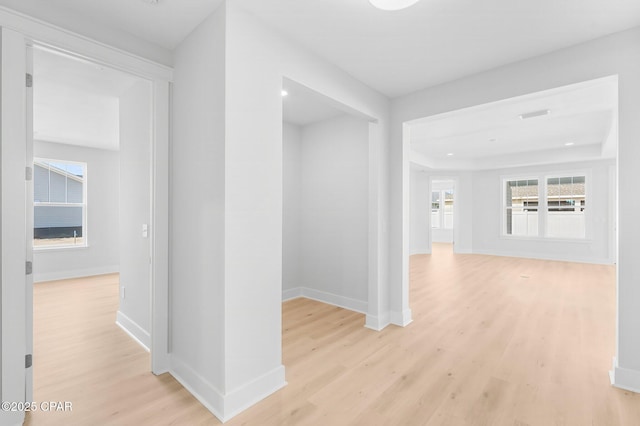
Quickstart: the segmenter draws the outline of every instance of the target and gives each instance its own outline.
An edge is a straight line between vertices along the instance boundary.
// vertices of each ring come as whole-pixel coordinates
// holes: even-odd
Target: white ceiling
[[[390,97],[394,97],[510,63],[640,25],[640,0],[543,0],[525,1],[503,0],[422,0],[408,9],[392,12],[385,12],[373,8],[367,0],[233,0],[272,26],[367,84]]]
[[[392,12],[385,12],[373,8],[367,0],[231,0],[271,26],[389,97],[394,97],[609,34],[640,25],[640,0],[546,0],[526,1],[503,0],[422,0],[408,9]],[[123,43],[118,34],[128,34],[164,49],[172,49],[220,4],[222,0],[160,0],[157,5],[149,5],[143,0],[110,0],[106,1],[68,0],[0,0],[0,4],[105,41]]]
[[[457,111],[414,121],[409,126],[412,160],[429,167],[440,169],[484,169],[609,158],[614,158],[616,154],[617,128],[617,82],[614,77],[598,80]],[[522,120],[520,114],[549,109],[548,115]]]
[[[104,149],[117,150],[119,146],[119,98],[125,91],[136,83],[139,79],[125,73],[42,49],[34,49],[34,139]]]
[[[0,4],[53,23],[68,26],[80,18],[91,25],[107,26],[130,34],[147,41],[172,50],[200,23],[219,6],[222,0],[161,0],[155,5],[146,0],[108,0],[104,1],[86,0],[1,0]]]

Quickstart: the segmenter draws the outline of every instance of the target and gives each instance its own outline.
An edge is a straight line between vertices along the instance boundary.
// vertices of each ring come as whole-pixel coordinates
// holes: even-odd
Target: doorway
[[[2,140],[2,193],[3,197],[2,216],[3,237],[10,237],[12,248],[5,244],[2,250],[3,287],[2,310],[3,361],[2,366],[3,398],[16,401],[32,400],[30,370],[32,325],[32,277],[30,264],[32,253],[32,227],[24,221],[33,207],[33,194],[25,190],[25,168],[28,181],[33,174],[31,133],[31,115],[27,114],[32,98],[28,76],[25,86],[25,74],[33,75],[31,46],[42,47],[102,66],[123,70],[149,80],[153,93],[150,109],[152,113],[151,127],[153,136],[152,154],[152,213],[150,230],[151,260],[152,299],[151,320],[152,371],[157,374],[168,371],[168,154],[169,128],[169,86],[172,76],[168,69],[122,53],[105,46],[34,22],[29,32],[38,42],[26,37],[17,30],[2,29],[2,100],[6,108],[2,108],[3,135]],[[54,47],[59,44],[67,46],[72,45],[74,53]],[[19,422],[24,414],[16,413],[14,421]]]
[[[430,216],[431,222],[432,243],[440,243],[450,245],[453,251],[454,242],[455,224],[455,181],[448,179],[431,178],[431,204],[430,206],[431,212]]]
[[[116,324],[149,352],[151,345],[151,247],[149,235],[151,212],[151,82],[125,72],[36,45],[31,49],[33,61],[33,156],[26,161],[33,162],[33,237],[34,280],[38,289],[38,300],[46,304],[49,297],[66,298],[40,288],[44,286],[78,293],[78,287],[49,284],[50,280],[82,278],[87,290],[100,299],[113,293],[118,306],[112,314]],[[36,338],[34,347],[35,358],[50,361],[49,353],[56,353],[60,349],[50,345],[46,346],[47,354]],[[103,286],[113,286],[117,293],[103,290],[91,284],[96,276],[116,273],[115,278],[103,281]],[[63,307],[55,317],[72,316],[83,307],[70,304],[57,305]],[[76,300],[84,306],[90,306],[94,303],[88,299],[78,299],[68,293],[66,300]],[[45,339],[41,322],[35,324],[34,337]],[[50,398],[36,393],[35,397],[40,400]],[[39,367],[36,379],[43,376],[43,370]],[[85,347],[83,343],[77,347],[81,353]]]

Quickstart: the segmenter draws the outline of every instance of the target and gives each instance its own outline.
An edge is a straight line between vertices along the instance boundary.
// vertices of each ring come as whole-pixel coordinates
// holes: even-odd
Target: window
[[[445,229],[453,229],[453,201],[454,195],[453,190],[444,190],[443,192],[444,206],[443,211],[444,221],[443,219]]]
[[[551,177],[547,179],[547,236],[554,238],[585,238],[586,229],[585,222],[585,204],[586,200],[585,181],[585,176],[572,176],[568,177]]]
[[[34,248],[51,247],[86,246],[86,231],[85,227],[86,205],[86,164],[56,160],[36,159],[34,161]]]
[[[440,228],[441,224],[440,217],[440,191],[432,191],[431,214],[431,224],[432,228]]]
[[[505,235],[524,236],[538,236],[538,207],[539,203],[538,184],[538,179],[524,179],[522,180],[505,180],[505,203],[504,208],[505,212],[504,231]]]
[[[431,224],[432,228],[453,229],[453,205],[454,193],[453,189],[447,189],[443,190],[436,190],[432,191],[431,218]]]
[[[586,222],[585,218],[586,194],[586,176],[582,174],[566,175],[540,176],[536,178],[518,179],[503,179],[504,197],[504,219],[503,234],[508,236],[545,237],[551,238],[582,239],[586,238]]]

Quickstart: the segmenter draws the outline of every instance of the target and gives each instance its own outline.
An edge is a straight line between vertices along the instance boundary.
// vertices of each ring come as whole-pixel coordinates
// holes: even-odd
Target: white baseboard
[[[408,325],[412,322],[412,313],[410,309],[405,309],[403,312],[393,311],[390,312],[390,323],[399,326],[404,327]]]
[[[119,265],[111,265],[113,266],[108,266],[92,268],[73,270],[61,271],[45,273],[34,272],[34,282],[38,282],[53,281],[57,280],[78,278],[99,275],[115,273],[119,272]],[[37,268],[37,263],[35,267]]]
[[[301,287],[297,287],[291,289],[283,290],[282,299],[283,303],[285,301],[291,300],[302,297],[302,289]]]
[[[122,329],[133,339],[138,343],[148,352],[150,352],[151,340],[150,333],[145,330],[141,327],[134,321],[120,311],[117,311],[116,324]]]
[[[172,354],[170,357],[170,374],[216,417],[224,423],[224,395],[214,386],[201,376],[195,372],[192,368]]]
[[[614,387],[616,387],[637,393],[640,393],[640,371],[622,368],[617,365],[617,360],[614,356],[613,361],[613,369],[609,372],[611,383]]]
[[[277,391],[286,386],[285,375],[285,367],[281,365],[246,384],[227,393],[225,397],[225,417],[223,422],[228,420]]]
[[[432,254],[432,253],[430,249],[412,249],[414,250],[410,250],[410,256],[417,255],[425,255]]]
[[[229,420],[251,406],[257,403],[273,393],[286,386],[284,365],[279,366],[254,380],[234,390],[224,394],[180,360],[172,355],[170,374],[223,423]]]
[[[546,260],[570,262],[578,263],[599,264],[612,264],[611,260],[607,258],[606,259],[600,258],[585,258],[559,255],[553,256],[541,253],[532,253],[512,251],[506,250],[507,251],[495,250],[474,250],[470,253],[474,254],[489,255],[507,257],[529,258],[532,259]]]
[[[304,287],[299,287],[283,291],[283,301],[289,300],[302,297],[314,300],[336,306],[353,311],[365,314],[367,313],[367,302],[343,296]]]
[[[376,331],[380,331],[386,327],[391,324],[389,313],[385,313],[379,316],[374,316],[367,314],[365,321],[365,327]]]

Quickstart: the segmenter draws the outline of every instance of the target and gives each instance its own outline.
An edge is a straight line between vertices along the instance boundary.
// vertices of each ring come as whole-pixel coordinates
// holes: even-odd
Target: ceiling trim
[[[618,75],[611,75],[604,77],[598,78],[581,82],[541,91],[481,104],[476,105],[419,118],[406,121],[402,124],[409,125],[427,124],[454,116],[473,113],[480,111],[489,109],[518,100],[519,101],[526,101],[549,96],[553,94],[560,94],[569,92],[596,85],[618,82]]]
[[[173,78],[173,69],[147,59],[97,41],[87,37],[20,13],[4,7],[0,7],[0,26],[11,29],[25,35],[26,38],[49,49],[54,50],[130,73],[148,79],[171,82]]]

